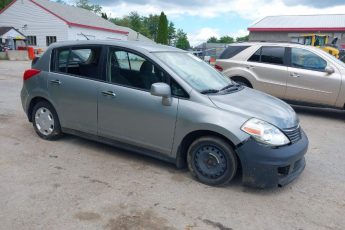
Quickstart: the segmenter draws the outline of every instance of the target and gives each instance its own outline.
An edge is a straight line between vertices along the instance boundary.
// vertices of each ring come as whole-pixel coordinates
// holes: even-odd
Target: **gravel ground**
[[[345,229],[345,115],[344,111],[295,107],[304,128],[310,140],[310,147],[306,156],[307,164],[306,169],[298,179],[283,188],[264,190],[253,189],[242,186],[239,177],[228,186],[220,188],[206,186],[193,180],[187,170],[178,170],[172,165],[146,157],[73,136],[67,136],[57,141],[44,141],[36,135],[32,126],[27,120],[21,106],[19,94],[22,84],[22,71],[30,66],[30,62],[14,62],[0,61],[0,229],[65,229],[180,229],[184,230],[211,229],[338,229]]]

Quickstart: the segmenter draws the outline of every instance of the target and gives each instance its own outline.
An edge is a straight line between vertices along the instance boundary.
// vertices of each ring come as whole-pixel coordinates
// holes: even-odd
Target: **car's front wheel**
[[[42,138],[48,140],[52,140],[57,138],[61,136],[62,134],[60,125],[59,120],[57,114],[55,110],[51,104],[45,101],[39,101],[34,107],[32,111],[32,119],[34,128],[37,134]]]
[[[202,137],[194,141],[190,146],[188,150],[187,160],[189,169],[192,174],[196,179],[205,184],[210,185],[222,185],[226,184],[232,180],[236,173],[238,164],[236,156],[232,147],[224,140],[222,138],[209,136],[210,137]]]

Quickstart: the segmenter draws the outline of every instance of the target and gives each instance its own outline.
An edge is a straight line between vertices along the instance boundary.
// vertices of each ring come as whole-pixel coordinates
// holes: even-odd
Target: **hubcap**
[[[35,121],[36,127],[42,135],[49,135],[53,132],[54,128],[54,119],[52,114],[50,110],[46,108],[42,107],[43,108],[38,109],[35,114]]]
[[[211,145],[204,145],[196,150],[196,153],[194,158],[194,162],[197,170],[204,176],[211,179],[215,179],[221,177],[225,172],[227,168],[226,159],[223,151],[215,146]]]

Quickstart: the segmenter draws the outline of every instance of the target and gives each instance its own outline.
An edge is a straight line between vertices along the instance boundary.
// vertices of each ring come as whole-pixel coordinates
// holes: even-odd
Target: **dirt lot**
[[[19,94],[22,84],[22,71],[30,66],[29,62],[12,62],[0,61],[0,221],[0,229],[122,229],[221,229],[345,229],[345,112],[339,111],[296,107],[301,123],[310,140],[310,148],[306,156],[307,164],[305,171],[297,180],[285,187],[271,190],[260,190],[243,187],[238,177],[230,186],[220,188],[208,187],[193,180],[186,170],[176,170],[174,166],[149,158],[69,135],[56,142],[43,141],[35,134],[31,124],[27,120],[21,106]]]

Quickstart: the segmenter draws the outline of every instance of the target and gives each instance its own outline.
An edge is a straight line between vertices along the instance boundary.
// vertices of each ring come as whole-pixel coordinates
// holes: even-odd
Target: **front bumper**
[[[236,149],[237,154],[241,161],[243,176],[243,184],[249,186],[263,188],[267,188],[281,186],[285,185],[292,181],[300,175],[304,169],[306,165],[304,156],[307,151],[309,142],[307,137],[301,129],[301,139],[295,143],[286,146],[278,147],[273,147],[262,144],[250,138]]]

